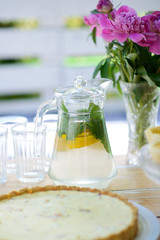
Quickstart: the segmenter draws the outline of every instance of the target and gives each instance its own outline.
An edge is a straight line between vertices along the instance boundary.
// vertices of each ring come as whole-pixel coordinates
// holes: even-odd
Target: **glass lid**
[[[61,108],[62,105],[65,106],[68,111],[72,112],[76,111],[80,111],[89,109],[90,104],[93,103],[97,105],[102,109],[104,104],[105,95],[104,93],[104,89],[100,86],[96,85],[96,86],[90,81],[87,82],[82,76],[77,76],[74,80],[74,86],[70,87],[64,87],[55,89],[54,93],[57,100],[57,106]]]
[[[103,92],[98,89],[97,87],[88,85],[86,80],[81,76],[77,76],[74,81],[74,86],[72,87],[63,88],[59,88],[55,90],[56,95],[60,97],[60,98],[64,100],[68,99],[76,101],[80,102],[79,101],[79,100],[84,101],[86,100],[98,98],[103,96]]]

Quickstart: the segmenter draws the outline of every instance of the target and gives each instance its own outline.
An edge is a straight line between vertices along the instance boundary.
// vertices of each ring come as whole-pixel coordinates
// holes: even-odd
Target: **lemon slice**
[[[67,146],[69,149],[80,148],[91,145],[99,141],[99,140],[92,136],[91,134],[87,132],[85,132],[81,133],[77,138],[74,139],[76,140],[67,141]]]
[[[58,151],[67,151],[69,149],[73,149],[80,148],[91,145],[97,142],[99,142],[99,139],[96,139],[93,135],[92,136],[90,131],[86,131],[86,132],[81,133],[79,136],[74,139],[76,140],[66,140],[66,134],[63,134],[60,138],[57,134],[55,140],[55,147],[57,150]]]

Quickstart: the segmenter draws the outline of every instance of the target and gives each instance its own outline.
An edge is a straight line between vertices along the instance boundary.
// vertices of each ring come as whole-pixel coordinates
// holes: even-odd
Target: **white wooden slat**
[[[0,66],[0,94],[29,93],[36,91],[40,92],[41,96],[39,99],[18,101],[0,101],[0,114],[15,112],[30,112],[35,111],[39,104],[43,101],[52,98],[52,92],[55,87],[66,85],[72,85],[74,77],[81,74],[88,79],[92,77],[94,67],[66,68],[62,65],[65,57],[70,56],[97,55],[106,53],[105,52],[104,42],[100,38],[96,47],[90,37],[87,41],[87,37],[90,32],[89,28],[77,29],[67,29],[63,27],[66,17],[80,15],[81,16],[88,15],[90,11],[96,7],[98,0],[64,0],[60,1],[54,0],[0,0],[0,19],[12,20],[22,18],[36,18],[40,24],[40,28],[29,30],[23,29],[0,29],[0,58],[4,58],[30,56],[36,56],[41,58],[41,65],[36,66],[24,65]],[[160,10],[160,0],[155,0],[150,1],[142,0],[136,0],[132,1],[128,0],[122,0],[121,3],[133,7],[138,11]],[[109,110],[113,110],[113,104],[115,111],[117,104],[109,103],[108,107],[112,106]],[[119,5],[119,0],[113,0],[114,6]]]
[[[2,115],[15,114],[29,114],[36,113],[36,110],[42,100],[32,99],[28,99],[30,100],[13,100],[8,103],[8,101],[0,101],[0,114]]]
[[[127,0],[120,0],[122,1],[116,0],[111,1],[113,2],[115,7],[118,6],[127,5],[133,8],[138,12],[145,12],[152,11],[156,11],[160,9],[160,1],[158,0],[146,1],[148,0],[133,0],[135,1]]]
[[[8,101],[9,100],[0,101],[0,115],[16,114],[20,114],[24,115],[29,114],[36,114],[37,109],[40,104],[45,101],[49,99],[53,99],[53,92],[52,88],[48,89],[45,88],[41,89],[38,88],[37,91],[40,95],[41,96],[37,98],[25,99],[20,99]],[[32,93],[34,93],[34,91],[29,92]]]
[[[58,86],[59,82],[58,69],[49,67],[43,67],[45,68],[37,67],[24,67],[18,68],[19,67],[15,68],[4,68],[0,69],[0,94],[8,93],[23,92],[34,91],[40,89],[52,89],[57,86]]]
[[[0,56],[18,56],[22,55],[41,56],[49,56],[53,55],[57,52],[57,48],[58,36],[56,32],[57,31],[51,30],[53,31],[42,29],[27,30],[7,29],[0,29],[0,43],[1,41],[0,48]]]
[[[60,1],[54,0],[6,0],[4,1],[0,1],[0,16],[1,18],[10,19],[18,18],[31,17],[35,17],[39,19],[42,24],[48,24],[48,25],[52,24],[56,25],[63,24],[65,18],[70,15],[82,15],[86,12],[87,14],[91,9],[91,8],[95,6],[97,2],[96,0],[80,0],[82,1],[76,0],[69,0],[65,1],[65,0]]]
[[[8,105],[8,102],[6,101],[0,101],[0,114],[4,114],[2,115],[9,114],[15,114],[16,111],[16,113],[25,114],[36,114],[37,109],[40,104],[45,101],[53,98],[53,96],[48,94],[44,94],[46,95],[42,95],[42,97],[38,99],[19,100],[12,100]],[[105,109],[105,113],[107,113],[109,119],[111,115],[113,113],[119,114],[117,113],[124,112],[125,108],[124,109],[124,104],[122,99],[118,100],[107,100],[104,109]]]
[[[70,15],[81,15],[88,14],[91,10],[95,8],[99,0],[63,0],[59,1],[55,0],[0,0],[0,18],[5,18],[7,19],[29,17],[29,16],[33,17],[37,17],[42,23],[51,24],[62,24],[65,18]],[[137,0],[132,1],[128,0],[124,0],[120,1],[118,0],[113,0],[114,6],[118,6],[119,4],[124,5],[128,5],[134,8],[138,11],[160,10],[160,0],[154,0],[150,1],[142,0],[141,1]]]
[[[93,72],[94,68],[92,67],[81,68],[83,67],[79,68],[66,68],[64,71],[64,75],[67,80],[67,84],[68,84],[72,85],[73,83],[74,78],[77,76],[82,76],[86,78],[87,79],[92,79]]]
[[[97,39],[97,45],[94,44],[91,38],[92,37],[88,38],[89,32],[90,34],[90,29],[75,29],[69,30],[61,28],[59,30],[57,29],[47,30],[43,29],[31,30],[8,30],[10,29],[4,30],[5,29],[0,30],[0,37],[1,41],[0,48],[0,57],[20,56],[21,57],[28,55],[35,56],[39,56],[42,58],[54,57],[57,59],[58,56],[63,58],[65,54],[66,55],[75,55],[73,56],[81,55],[85,55],[104,54],[105,49],[105,45],[104,41],[100,38]]]
[[[85,29],[85,28],[83,29],[70,29],[64,31],[64,54],[67,55],[75,55],[73,56],[79,55],[83,56],[84,55],[95,55],[104,54],[105,52],[105,44],[102,38],[97,38],[97,42],[96,46],[93,42],[91,37],[88,37],[91,31],[90,28]]]
[[[51,99],[53,99],[53,93],[46,90],[47,91],[42,90],[44,91],[40,91],[41,95],[40,98],[34,99],[19,100],[5,101],[0,101],[0,114],[15,114],[16,111],[16,113],[25,114],[36,114],[37,109],[40,104],[45,101]],[[104,106],[105,112],[108,116],[108,119],[114,113],[118,114],[119,113],[124,112],[125,108],[124,107],[123,99],[108,99],[107,97],[107,99]]]

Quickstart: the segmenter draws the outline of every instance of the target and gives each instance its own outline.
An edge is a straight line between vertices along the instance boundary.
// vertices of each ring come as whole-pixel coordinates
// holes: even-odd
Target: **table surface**
[[[127,165],[126,163],[125,156],[115,156],[115,159],[116,165],[118,169],[118,173],[110,185],[107,189],[115,192],[145,207],[151,211],[156,216],[160,223],[160,185],[153,182],[148,178],[145,175],[141,168],[137,166]],[[44,180],[41,182],[37,184],[29,183],[29,184],[19,182],[14,175],[8,175],[7,182],[4,184],[0,186],[0,194],[5,194],[10,192],[14,190],[18,190],[25,187],[42,186],[52,184],[51,180],[50,180],[47,175]],[[159,239],[160,240],[160,236]]]

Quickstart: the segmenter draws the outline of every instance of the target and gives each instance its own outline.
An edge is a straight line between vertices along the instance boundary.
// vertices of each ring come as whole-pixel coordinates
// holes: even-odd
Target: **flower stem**
[[[108,14],[110,20],[111,19],[112,19],[110,11]]]
[[[124,66],[125,64],[125,63],[122,57],[120,50],[118,49],[119,54],[121,62],[121,66],[126,77],[129,83],[130,81],[129,75],[128,75],[126,70]]]
[[[133,42],[131,40],[130,44],[131,42],[130,47],[130,53],[132,53],[133,46]]]

